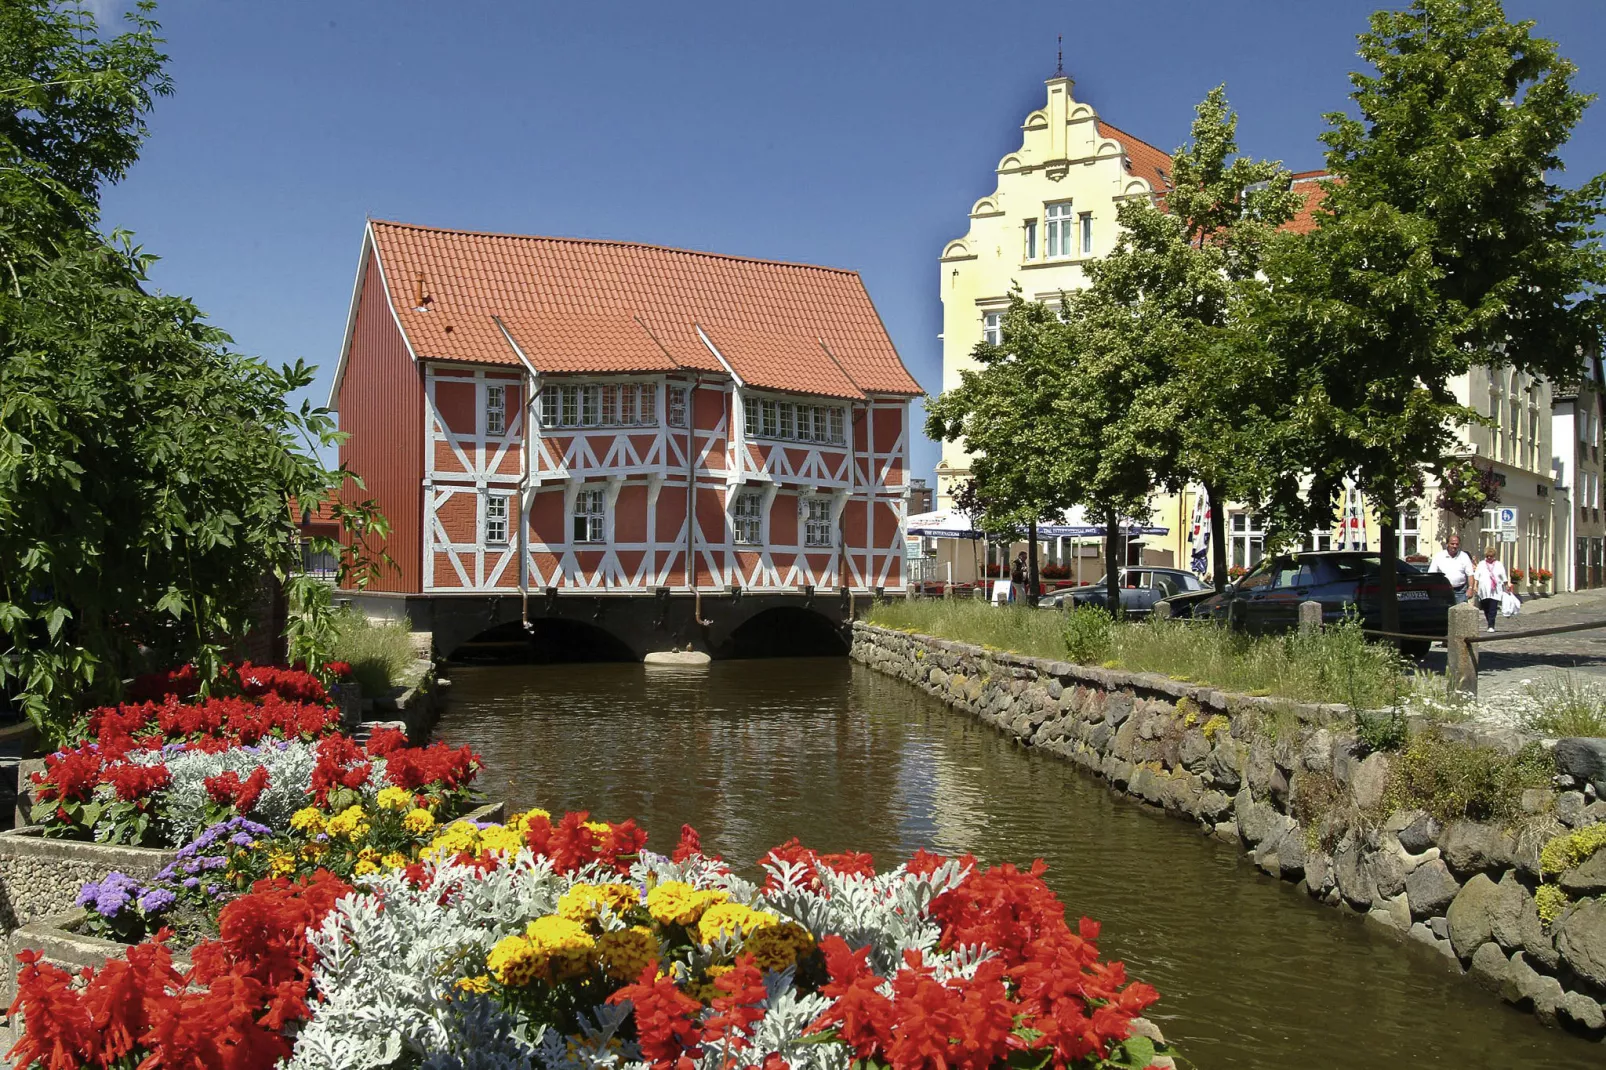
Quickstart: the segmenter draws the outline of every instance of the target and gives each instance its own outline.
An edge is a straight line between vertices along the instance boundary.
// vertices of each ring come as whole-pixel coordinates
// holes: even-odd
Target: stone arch
[[[978,199],[971,211],[971,216],[993,215],[1001,212],[993,196]]]
[[[1049,122],[1047,114],[1040,109],[1029,114],[1026,118],[1023,124],[1023,128],[1029,131],[1046,129]]]
[[[942,254],[942,259],[958,258],[967,257],[971,255],[968,245],[962,240],[954,240],[947,245]]]
[[[1003,171],[1019,168],[1023,166],[1023,162],[1019,156],[1012,153],[1004,157],[999,163],[996,170]]]
[[[851,644],[846,629],[841,621],[812,607],[787,605],[761,608],[727,630],[723,637],[718,636],[713,653],[718,658],[748,658],[786,656],[841,656],[847,653]]]
[[[527,626],[520,620],[505,621],[467,637],[449,651],[442,645],[442,652],[451,660],[489,660],[546,663],[597,662],[635,662],[641,659],[629,643],[598,623],[560,616],[532,617]]]

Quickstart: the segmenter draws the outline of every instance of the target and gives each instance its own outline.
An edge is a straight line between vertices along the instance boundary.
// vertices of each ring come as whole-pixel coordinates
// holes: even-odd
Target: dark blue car
[[[1321,603],[1324,622],[1338,622],[1357,612],[1364,628],[1381,628],[1380,555],[1363,551],[1294,552],[1269,556],[1221,594],[1186,599],[1193,604],[1173,606],[1174,615],[1214,619],[1253,634],[1271,634],[1295,629],[1298,624],[1298,605],[1305,601]],[[1447,632],[1449,608],[1454,604],[1454,592],[1447,578],[1437,573],[1427,573],[1401,560],[1397,564],[1396,596],[1399,607],[1399,632],[1427,637],[1443,637]],[[1418,655],[1427,651],[1429,639],[1402,643],[1405,652]]]

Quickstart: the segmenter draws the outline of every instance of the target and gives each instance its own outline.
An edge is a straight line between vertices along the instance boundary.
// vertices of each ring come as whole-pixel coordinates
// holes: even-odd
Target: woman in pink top
[[[1491,544],[1485,547],[1483,560],[1479,562],[1474,571],[1473,582],[1479,603],[1485,615],[1489,632],[1495,631],[1495,621],[1501,605],[1501,597],[1503,593],[1511,590],[1509,579],[1502,563],[1497,560],[1495,547]]]

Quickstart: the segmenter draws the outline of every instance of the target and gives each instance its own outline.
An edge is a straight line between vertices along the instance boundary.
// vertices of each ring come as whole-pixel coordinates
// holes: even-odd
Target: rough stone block
[[[1464,961],[1469,961],[1478,948],[1492,939],[1491,911],[1501,895],[1500,888],[1484,874],[1478,873],[1464,886],[1449,906],[1446,917],[1448,936],[1457,955]]]
[[[1380,806],[1387,783],[1389,768],[1389,757],[1382,753],[1373,753],[1352,769],[1350,777],[1352,794],[1357,806],[1365,811]]]
[[[1606,851],[1597,851],[1581,864],[1570,869],[1562,875],[1559,882],[1562,888],[1575,898],[1599,895],[1606,891]]]
[[[1434,860],[1418,867],[1409,874],[1406,883],[1406,893],[1409,899],[1412,916],[1419,919],[1443,913],[1457,895],[1460,886],[1441,860]]]
[[[1564,995],[1558,1007],[1558,1016],[1564,1024],[1570,1025],[1587,1034],[1596,1035],[1606,1031],[1606,1017],[1599,1002],[1588,996],[1577,992],[1569,992]]]
[[[1480,946],[1473,954],[1469,970],[1473,979],[1488,990],[1498,993],[1505,982],[1510,966],[1508,959],[1497,944],[1489,942]]]
[[[1606,739],[1582,738],[1566,738],[1558,740],[1551,754],[1559,773],[1572,776],[1580,783],[1588,782],[1600,787],[1606,784]]]
[[[1606,901],[1597,899],[1580,903],[1565,914],[1556,927],[1556,946],[1564,962],[1580,976],[1598,988],[1606,989]]]

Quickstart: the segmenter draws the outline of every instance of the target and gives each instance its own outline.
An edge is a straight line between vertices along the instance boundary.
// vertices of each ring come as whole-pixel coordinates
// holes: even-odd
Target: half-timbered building
[[[330,400],[348,437],[340,452],[393,524],[387,548],[396,565],[373,589],[419,595],[475,592],[630,594],[669,591],[899,590],[903,585],[903,533],[911,399],[918,394],[856,272],[625,243],[474,233],[371,220],[365,231],[346,334]]]

